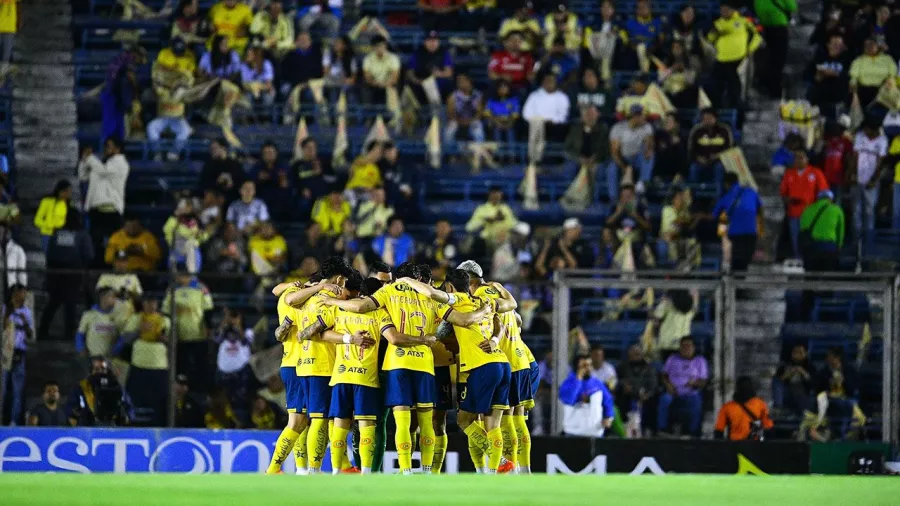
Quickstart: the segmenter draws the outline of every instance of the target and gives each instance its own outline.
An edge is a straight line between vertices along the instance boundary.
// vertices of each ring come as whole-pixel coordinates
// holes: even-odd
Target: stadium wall
[[[0,428],[0,472],[145,473],[150,472],[199,473],[259,473],[265,471],[279,433],[274,431],[146,429],[108,428],[21,428]],[[532,452],[532,468],[534,472],[565,474],[595,474],[618,473],[643,474],[688,473],[736,474],[808,474],[812,468],[810,444],[794,442],[742,442],[663,440],[603,440],[584,438],[534,437]],[[451,435],[445,469],[447,473],[474,472],[464,435]],[[396,470],[396,454],[389,452],[385,459],[385,472]],[[289,458],[284,471],[292,472],[293,461]],[[324,470],[329,471],[330,460],[326,457]]]

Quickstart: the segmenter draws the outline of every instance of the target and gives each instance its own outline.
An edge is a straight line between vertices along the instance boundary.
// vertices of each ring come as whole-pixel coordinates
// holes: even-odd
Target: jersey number
[[[401,316],[400,329],[401,334],[413,335],[411,334],[407,334],[406,329],[409,325],[410,330],[415,329],[419,331],[418,336],[424,336],[425,332],[424,331],[427,319],[425,314],[419,311],[415,311],[408,313],[403,309],[400,309]],[[421,325],[416,325],[413,319],[418,319],[421,321]]]

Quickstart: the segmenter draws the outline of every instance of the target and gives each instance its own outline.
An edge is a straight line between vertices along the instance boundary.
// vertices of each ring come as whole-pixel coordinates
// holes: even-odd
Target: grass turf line
[[[34,505],[96,506],[113,505],[117,506],[159,504],[167,506],[228,505],[245,506],[283,504],[397,505],[434,504],[472,505],[477,504],[546,505],[550,504],[573,505],[607,504],[618,506],[645,506],[657,504],[667,506],[756,506],[772,504],[827,506],[897,506],[900,495],[900,479],[888,477],[816,476],[750,476],[676,475],[662,476],[595,475],[581,476],[546,475],[516,476],[448,475],[442,476],[330,476],[198,475],[137,474],[121,475],[36,474],[0,473],[0,503],[5,506]]]

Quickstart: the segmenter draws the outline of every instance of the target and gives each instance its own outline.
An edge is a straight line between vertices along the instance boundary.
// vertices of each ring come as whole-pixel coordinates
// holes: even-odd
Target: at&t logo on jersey
[[[401,358],[405,356],[406,355],[406,351],[404,349],[400,348],[396,348],[395,353],[396,356]]]
[[[345,365],[342,364],[338,366],[337,371],[340,375],[341,374],[347,371],[347,369]]]

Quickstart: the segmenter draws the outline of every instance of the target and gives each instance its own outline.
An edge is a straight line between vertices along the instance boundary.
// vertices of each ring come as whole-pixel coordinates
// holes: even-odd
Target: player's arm
[[[422,345],[431,347],[437,342],[437,338],[431,335],[419,336],[414,336],[400,333],[394,326],[389,326],[382,329],[382,334],[389,343],[398,347],[410,347]]]
[[[510,292],[499,282],[494,282],[490,284],[500,293],[500,297],[497,301],[497,313],[504,313],[516,310],[518,306],[517,302]]]
[[[352,334],[348,333],[342,334],[333,330],[326,330],[322,335],[322,341],[329,342],[335,344],[350,344],[358,346],[365,349],[373,347],[376,341],[365,331],[358,331]]]
[[[486,339],[478,344],[479,348],[486,353],[491,353],[498,348],[500,340],[506,335],[506,327],[501,323],[498,314],[493,314],[493,334],[490,339]]]
[[[475,324],[479,322],[489,315],[492,308],[488,305],[484,305],[477,310],[470,312],[464,312],[456,311],[451,309],[444,317],[444,320],[456,326],[467,327]]]
[[[312,324],[303,329],[298,333],[297,340],[300,341],[311,340],[315,336],[319,335],[326,330],[325,324],[320,319],[316,319]]]
[[[322,304],[326,306],[335,306],[346,311],[360,314],[371,312],[378,308],[377,302],[373,299],[369,297],[365,297],[349,300],[343,300],[331,298],[323,298]]]
[[[439,303],[448,303],[451,299],[451,295],[430,285],[430,284],[421,282],[410,278],[402,278],[397,281],[397,283],[404,283],[408,285],[420,294],[426,296]]]
[[[452,324],[446,321],[441,321],[436,331],[436,337],[450,352],[455,354],[459,352],[459,347]]]
[[[272,293],[275,297],[279,297],[289,288],[293,286],[300,287],[301,283],[298,281],[294,282],[283,282],[278,284],[272,289]]]
[[[293,307],[301,307],[309,298],[323,290],[329,290],[333,291],[341,289],[335,285],[330,285],[320,281],[320,283],[307,287],[302,288],[297,291],[287,295],[285,298],[285,303]]]
[[[286,315],[283,321],[275,331],[275,339],[279,342],[284,342],[289,333],[291,327],[295,323],[288,317]]]

